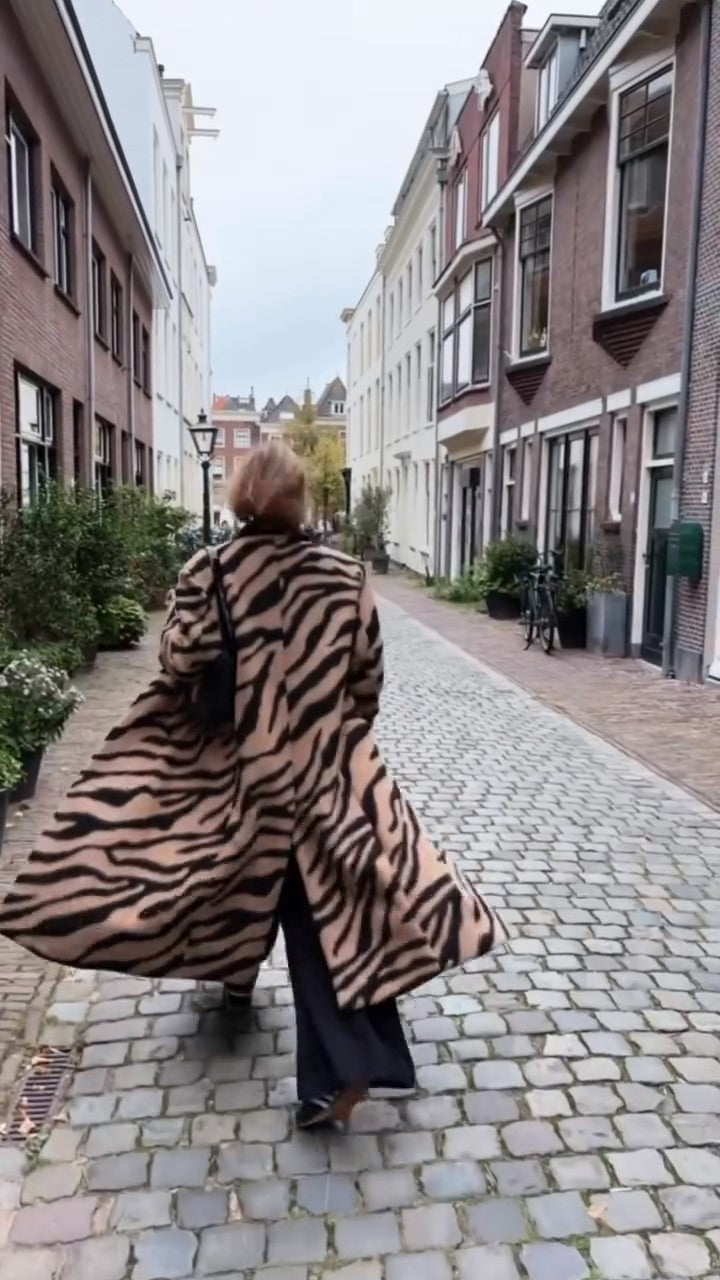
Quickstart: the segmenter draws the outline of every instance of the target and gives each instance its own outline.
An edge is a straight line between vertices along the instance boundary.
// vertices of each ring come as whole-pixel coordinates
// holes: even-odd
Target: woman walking
[[[395,1000],[447,968],[479,956],[505,937],[502,926],[477,893],[431,843],[383,765],[373,735],[384,673],[379,620],[362,565],[303,536],[305,478],[301,463],[285,445],[273,443],[256,449],[231,483],[229,501],[244,531],[216,552],[200,551],[181,574],[161,645],[162,670],[75,785],[0,912],[0,931],[48,959],[75,966],[220,981],[240,1000],[248,998],[279,923],[283,930],[297,1014],[298,1122],[303,1127],[346,1120],[355,1104],[372,1087],[411,1089],[414,1075]]]

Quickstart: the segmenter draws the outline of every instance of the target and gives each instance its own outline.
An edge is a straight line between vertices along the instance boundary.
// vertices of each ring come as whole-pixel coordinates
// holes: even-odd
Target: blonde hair
[[[272,441],[257,447],[237,468],[228,486],[228,504],[239,520],[266,519],[294,530],[302,525],[306,516],[306,473],[300,458],[283,442]]]

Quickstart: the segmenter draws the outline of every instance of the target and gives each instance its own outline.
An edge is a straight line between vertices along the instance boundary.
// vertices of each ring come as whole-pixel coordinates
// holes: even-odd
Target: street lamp
[[[200,412],[197,425],[189,429],[196,451],[200,460],[203,472],[203,537],[206,546],[210,544],[211,536],[210,467],[215,448],[218,432],[216,427],[208,423],[207,416],[204,412]]]

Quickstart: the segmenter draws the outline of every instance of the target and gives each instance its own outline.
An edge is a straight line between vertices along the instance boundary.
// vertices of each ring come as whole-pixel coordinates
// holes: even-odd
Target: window
[[[409,431],[411,426],[412,402],[412,358],[409,353],[405,359],[405,400],[406,430]]]
[[[366,428],[367,450],[370,451],[373,446],[373,416],[372,390],[370,387],[367,392],[367,419]]]
[[[440,397],[442,404],[453,397],[454,390],[454,362],[455,340],[455,294],[454,292],[442,303],[442,359]]]
[[[541,69],[538,80],[537,106],[536,113],[536,131],[540,132],[550,117],[557,101],[559,84],[558,75],[559,64],[558,49],[556,45],[552,52]]]
[[[488,206],[496,194],[499,186],[499,159],[500,115],[496,113],[487,128],[483,136],[482,147],[482,162],[483,168],[481,190],[482,206],[483,210]]]
[[[135,483],[136,487],[144,487],[146,484],[146,449],[145,444],[139,441],[135,441]]]
[[[151,371],[150,348],[150,336],[147,329],[143,326],[141,337],[141,376],[142,388],[146,395],[151,395]]]
[[[437,239],[437,229],[436,224],[431,224],[429,236],[430,241],[431,286],[437,278],[438,274]]]
[[[359,345],[360,343],[360,374],[364,374],[365,360],[365,328],[364,323],[361,323]]]
[[[418,301],[418,306],[421,305],[424,294],[424,257],[422,244],[417,251],[417,279]]]
[[[413,305],[413,270],[412,263],[408,265],[407,272],[407,302],[408,318],[412,317]]]
[[[74,291],[73,278],[72,237],[73,211],[71,202],[59,184],[55,183],[52,188],[53,266],[54,282],[58,290],[67,297],[71,297]]]
[[[49,481],[56,476],[56,443],[55,436],[56,394],[54,390],[22,373],[17,374],[17,449],[18,491],[21,505],[27,506],[36,501]]]
[[[620,177],[617,294],[618,299],[661,288],[669,153],[669,143],[673,77],[669,69],[623,94],[619,102],[618,164]]]
[[[560,552],[565,571],[585,568],[594,542],[598,440],[597,429],[581,431],[553,439],[549,447],[548,488],[546,544],[548,549]]]
[[[505,449],[503,463],[503,531],[506,536],[511,536],[514,530],[515,508],[515,493],[517,450],[515,446]]]
[[[621,522],[624,497],[624,477],[626,434],[626,422],[624,418],[616,417],[613,422],[612,435],[610,475],[608,497],[608,513],[610,521]]]
[[[403,393],[402,370],[402,365],[398,363],[396,371],[397,410],[396,433],[398,437],[402,434],[403,414]]]
[[[212,477],[214,482],[224,482],[225,478],[225,460],[218,460],[212,462]],[[271,439],[275,437],[270,436]]]
[[[382,306],[380,298],[378,298],[376,306],[376,356],[379,357],[381,353],[382,316]]]
[[[332,416],[342,416],[345,414],[346,406],[345,401],[333,401],[331,404],[331,412]]]
[[[431,422],[434,420],[435,408],[435,371],[436,349],[436,338],[435,331],[431,330],[428,336],[428,358],[427,381],[427,409],[426,413],[427,421]]]
[[[7,139],[9,158],[9,178],[12,232],[25,248],[32,252],[36,251],[36,235],[33,178],[33,155],[35,140],[28,129],[22,125],[16,115],[11,110],[7,119]]]
[[[532,438],[528,438],[523,443],[522,483],[520,511],[520,518],[523,523],[528,523],[530,516],[531,500],[533,473],[533,456],[534,442]]]
[[[107,331],[107,276],[106,261],[104,256],[96,244],[93,244],[92,255],[92,297],[94,334],[104,342]]]
[[[422,343],[417,343],[415,349],[415,357],[416,375],[415,388],[415,409],[416,427],[419,426],[422,418]]]
[[[114,427],[100,417],[96,417],[94,449],[94,483],[96,491],[102,495],[106,495],[112,487],[113,473],[113,445]]]
[[[678,411],[676,406],[657,411],[654,416],[653,460],[673,459],[675,455]]]
[[[394,392],[394,386],[393,375],[391,372],[388,376],[388,418],[391,438],[393,433]]]
[[[220,427],[216,429],[217,433],[216,438],[216,448],[221,449],[225,447],[225,432],[224,428]]]
[[[431,491],[430,468],[430,463],[426,461],[424,464],[424,480],[425,502],[425,545],[428,550],[430,546],[431,526]]]
[[[117,361],[122,361],[124,344],[123,339],[123,291],[119,281],[115,275],[111,272],[110,283],[111,311],[111,353]]]
[[[455,188],[455,240],[454,245],[456,252],[464,242],[465,237],[467,218],[467,174],[464,170]]]
[[[403,282],[399,281],[397,288],[397,332],[399,334],[403,326],[404,318],[404,295]]]
[[[443,305],[442,315],[443,327],[443,350],[441,398],[443,402],[472,385],[482,385],[490,381],[491,306],[492,298],[492,260],[486,258],[469,270]]]
[[[250,449],[250,429],[246,427],[244,428],[234,428],[234,449]]]
[[[391,345],[395,335],[395,322],[394,318],[395,314],[395,301],[394,294],[391,294],[390,299],[390,321],[388,335],[388,346]]]
[[[548,196],[541,201],[522,210],[519,221],[520,303],[521,310],[520,325],[520,354],[523,358],[547,351],[548,338],[551,245],[552,233],[552,197]]]
[[[134,310],[132,318],[132,351],[133,373],[134,379],[137,385],[141,386],[141,358],[140,335],[140,320],[138,314]]]

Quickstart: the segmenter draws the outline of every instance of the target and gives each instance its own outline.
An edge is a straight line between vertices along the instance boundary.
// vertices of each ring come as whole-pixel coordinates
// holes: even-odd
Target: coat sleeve
[[[192,679],[198,676],[205,665],[213,661],[221,653],[223,645],[221,627],[215,595],[212,566],[207,551],[202,550],[181,571],[170,605],[169,614],[162,633],[160,645],[160,659],[163,669],[170,675],[179,679]]]
[[[379,618],[373,593],[366,575],[364,575],[358,603],[358,621],[350,667],[349,692],[359,714],[371,725],[377,716],[384,679],[384,663],[383,646]]]

